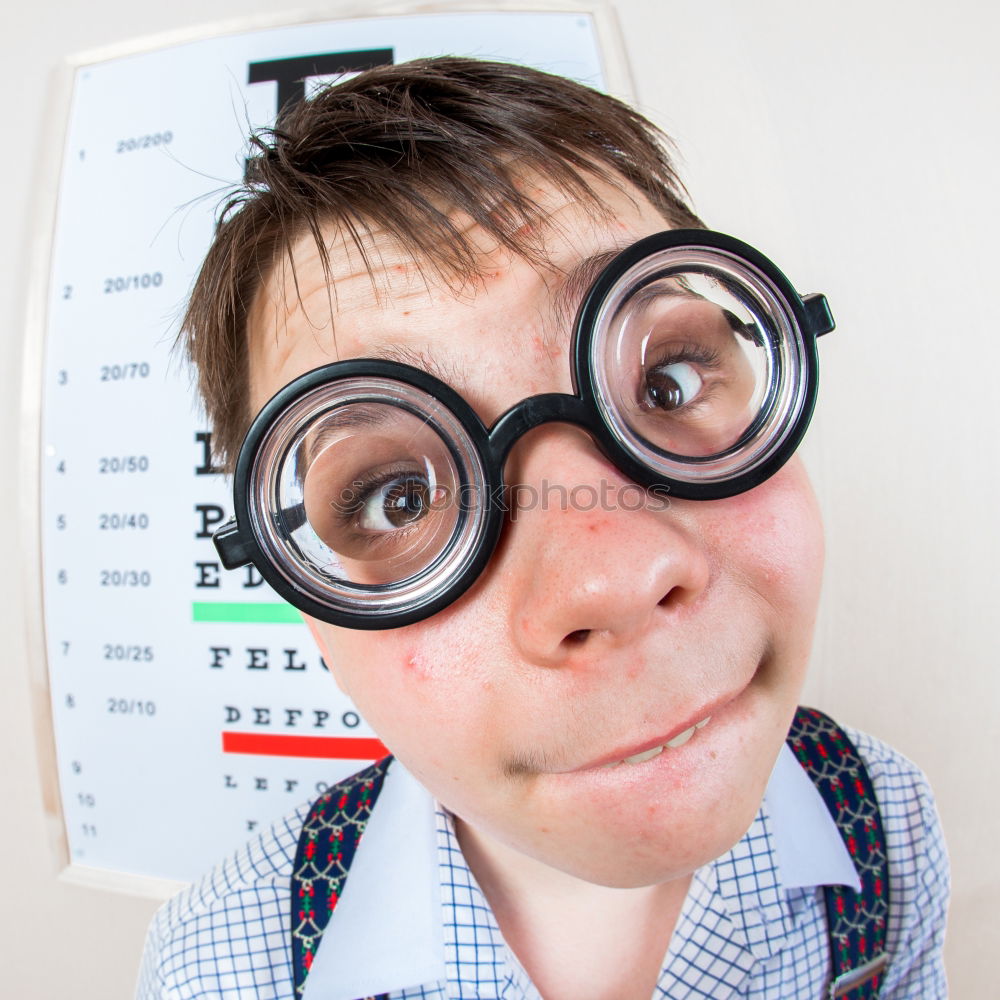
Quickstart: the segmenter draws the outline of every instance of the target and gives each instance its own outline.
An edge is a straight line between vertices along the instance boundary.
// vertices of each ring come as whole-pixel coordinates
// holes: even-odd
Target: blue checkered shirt
[[[351,1000],[387,992],[393,1000],[493,1000],[540,1000],[539,993],[502,936],[491,909],[464,860],[450,819],[413,780],[396,782],[396,806],[384,809],[392,768],[307,982],[305,1000]],[[695,872],[663,964],[653,999],[819,1000],[830,975],[823,883],[851,880],[836,873],[847,853],[830,843],[831,820],[826,830],[814,827],[800,847],[776,821],[816,804],[772,797],[774,778],[751,828],[729,852]],[[276,1000],[293,996],[289,926],[289,883],[297,839],[308,808],[304,807],[247,846],[203,880],[163,906],[149,929],[136,1000]],[[891,962],[880,993],[881,1000],[938,1000],[947,996],[942,950],[949,881],[947,857],[931,791],[919,769],[873,737],[847,730],[866,763],[879,800],[889,850],[891,913],[887,944]],[[422,808],[431,809],[424,837],[412,813]],[[375,823],[393,807],[398,817]]]

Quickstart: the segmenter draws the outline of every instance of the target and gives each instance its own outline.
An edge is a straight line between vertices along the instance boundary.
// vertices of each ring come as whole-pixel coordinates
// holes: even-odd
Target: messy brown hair
[[[220,210],[214,240],[198,276],[182,324],[182,337],[212,424],[214,449],[225,468],[231,469],[250,421],[247,318],[253,299],[281,256],[305,233],[313,236],[324,266],[329,266],[323,230],[332,225],[351,238],[368,266],[364,236],[376,229],[395,239],[403,251],[438,274],[463,284],[478,275],[477,248],[453,218],[456,209],[508,250],[536,263],[545,251],[532,237],[540,209],[517,182],[529,170],[600,214],[601,205],[591,186],[593,178],[638,188],[673,227],[700,227],[670,160],[668,139],[648,121],[618,100],[567,79],[517,65],[444,56],[375,68],[329,87],[283,114],[276,127],[254,133],[244,183],[227,197]]]

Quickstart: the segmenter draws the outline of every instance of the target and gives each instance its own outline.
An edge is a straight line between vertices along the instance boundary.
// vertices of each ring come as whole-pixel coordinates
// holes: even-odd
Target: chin
[[[685,803],[685,813],[658,812],[648,805],[623,822],[589,822],[585,819],[548,824],[522,838],[502,837],[512,847],[542,863],[580,880],[609,888],[630,889],[658,885],[683,878],[729,851],[749,829],[760,806],[765,785],[751,789],[729,790],[723,796]]]
[[[581,880],[610,888],[631,889],[658,885],[690,876],[693,872],[724,854],[736,844],[750,826],[756,813],[754,808],[725,830],[714,830],[698,843],[686,844],[678,851],[678,844],[664,840],[659,850],[650,850],[648,845],[632,845],[624,832],[596,862],[594,856],[573,859],[569,864],[556,862],[554,866]]]

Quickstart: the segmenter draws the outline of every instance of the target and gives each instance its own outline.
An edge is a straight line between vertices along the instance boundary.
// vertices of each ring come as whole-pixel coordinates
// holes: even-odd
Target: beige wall
[[[924,766],[937,790],[953,859],[954,896],[948,953],[953,997],[976,998],[995,994],[996,897],[1000,891],[996,713],[1000,700],[996,622],[999,608],[997,502],[1000,473],[996,409],[1000,343],[996,314],[997,142],[997,7],[972,0],[935,5],[891,0],[753,0],[617,0],[623,31],[642,108],[677,136],[693,196],[709,223],[754,242],[780,262],[803,290],[823,289],[834,304],[840,329],[821,344],[824,382],[808,455],[827,520],[830,559],[809,697],[847,721],[884,735]],[[0,566],[0,624],[6,637],[0,722],[4,806],[0,853],[8,865],[0,915],[0,996],[115,1000],[129,997],[151,901],[64,885],[56,878],[43,809],[26,668],[25,603],[17,571],[17,487],[11,476],[20,436],[18,404],[36,175],[50,75],[64,55],[140,35],[281,7],[273,0],[175,0],[171,5],[99,0],[8,4],[0,16],[4,123],[0,178],[9,195],[0,255],[0,442],[8,463],[0,498]]]

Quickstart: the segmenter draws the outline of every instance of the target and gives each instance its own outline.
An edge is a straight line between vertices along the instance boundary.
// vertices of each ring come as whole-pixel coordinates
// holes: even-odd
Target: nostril
[[[683,588],[677,587],[673,587],[658,601],[658,606],[662,608],[672,608],[678,604],[683,602],[684,597],[683,592]]]
[[[586,641],[590,634],[590,629],[580,629],[572,632],[566,636],[564,641],[570,644],[581,644]]]

